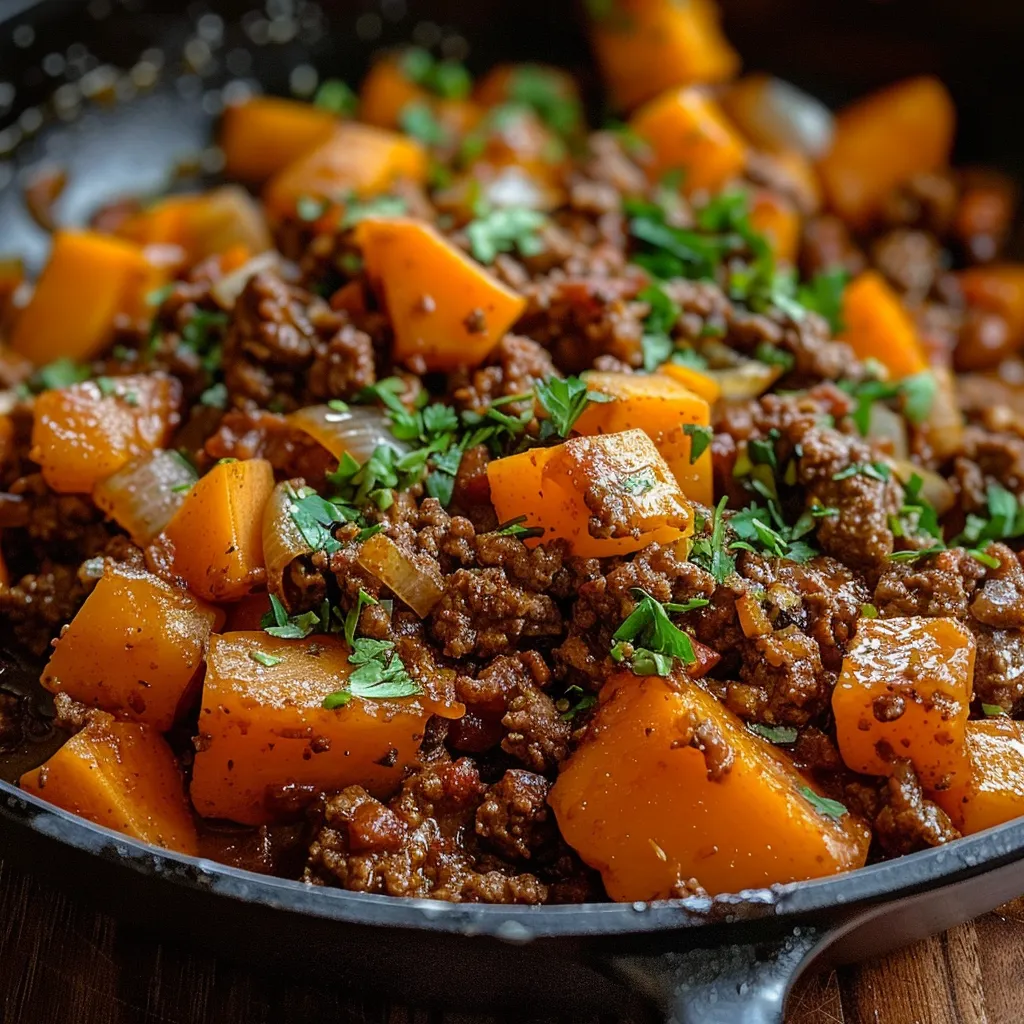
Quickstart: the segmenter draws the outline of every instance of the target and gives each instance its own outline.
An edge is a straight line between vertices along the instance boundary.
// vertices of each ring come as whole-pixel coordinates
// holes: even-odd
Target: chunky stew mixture
[[[956,115],[944,86],[929,77],[900,82],[835,114],[787,82],[739,72],[709,1],[615,0],[591,12],[596,59],[619,121],[591,131],[573,78],[552,66],[495,66],[474,82],[464,67],[416,48],[382,56],[358,90],[325,80],[312,102],[257,97],[227,110],[220,131],[225,183],[201,193],[122,199],[96,212],[88,228],[55,231],[49,263],[30,287],[13,258],[0,271],[0,618],[9,640],[38,659],[64,745],[19,779],[24,791],[142,841],[324,886],[454,901],[537,904],[712,894],[827,875],[954,840],[1024,814],[1024,503],[1024,267],[1004,261],[1015,190],[997,174],[948,166]],[[1,691],[0,749],[28,742],[29,698]]]

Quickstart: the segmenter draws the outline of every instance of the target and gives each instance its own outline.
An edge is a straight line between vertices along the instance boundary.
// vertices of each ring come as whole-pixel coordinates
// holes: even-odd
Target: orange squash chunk
[[[367,274],[387,310],[394,332],[393,358],[398,362],[421,365],[426,371],[445,371],[479,364],[522,313],[527,302],[441,236],[431,226],[412,219],[364,219],[356,228],[355,237],[363,252]]]
[[[651,146],[652,156],[645,168],[651,181],[659,182],[668,171],[682,171],[682,189],[688,194],[703,190],[718,190],[741,172],[745,165],[748,153],[746,144],[725,118],[715,101],[698,89],[683,88],[672,90],[646,104],[631,118],[630,125],[637,135]]]
[[[168,744],[156,730],[144,724],[116,721],[110,716],[96,712],[83,729],[70,738],[45,764],[20,777],[21,789],[83,818],[143,842],[193,856],[198,855],[198,841],[195,824],[184,793],[184,783],[179,766]]]
[[[727,41],[719,25],[717,7],[712,0],[616,0],[603,15],[591,19],[591,35],[598,63],[615,106],[629,109],[669,88],[695,84],[720,82],[733,77],[739,66],[739,58]]]
[[[896,293],[876,271],[870,270],[860,275],[846,287],[843,297],[842,314],[845,327],[841,337],[860,359],[873,358],[886,367],[894,380],[929,370],[928,359],[913,320]]]
[[[200,668],[211,631],[223,625],[224,614],[201,601],[182,588],[172,586],[152,574],[126,567],[106,571],[58,641],[42,676],[42,686],[54,693],[62,692],[87,705],[117,713],[167,732],[196,691],[191,686]]]
[[[551,65],[535,63],[497,64],[478,82],[474,94],[476,101],[487,108],[507,103],[521,103],[533,106],[539,93],[556,98],[564,105],[564,112],[554,117],[548,114],[546,118],[548,125],[564,133],[571,133],[582,126],[582,110],[579,91],[573,76],[565,70]],[[571,115],[575,108],[579,113],[579,120],[574,124]]]
[[[405,75],[400,57],[389,57],[375,61],[361,84],[359,92],[359,119],[367,124],[386,129],[396,130],[400,128],[401,115],[410,104],[419,103],[431,104],[434,98],[432,94]]]
[[[178,422],[181,387],[177,379],[161,374],[109,378],[106,382],[87,381],[41,394],[35,401],[30,457],[41,465],[42,476],[50,488],[61,493],[90,493],[98,481],[117,471],[135,456],[166,446]]]
[[[273,490],[274,476],[271,464],[262,458],[240,461],[219,463],[195,484],[161,535],[162,545],[169,557],[173,572],[184,580],[192,591],[208,600],[219,602],[239,600],[265,583],[262,531],[263,510]]]
[[[660,374],[631,374],[608,372],[587,372],[585,378],[590,389],[612,397],[613,401],[589,404],[573,428],[582,435],[609,434],[640,428],[649,436],[664,459],[686,497],[706,505],[713,504],[713,488],[711,454],[709,447],[695,460],[691,461],[692,437],[685,433],[684,426],[690,424],[706,427],[710,426],[710,409],[707,401],[668,376]]]
[[[589,865],[601,873],[608,895],[617,902],[669,898],[675,887],[694,877],[711,895],[825,876],[864,865],[871,833],[863,822],[847,812],[837,819],[818,810],[807,794],[821,795],[784,754],[750,731],[726,708],[698,685],[679,677],[671,680],[622,673],[611,678],[602,690],[598,709],[581,744],[562,767],[549,799],[563,837]],[[716,757],[702,753],[703,735],[715,737]]]
[[[766,190],[759,190],[753,195],[750,211],[750,222],[755,231],[765,236],[777,260],[791,264],[795,264],[799,251],[803,221],[793,203],[776,193]]]
[[[856,228],[867,228],[889,192],[918,174],[940,169],[948,164],[954,136],[956,115],[952,100],[944,85],[935,78],[921,77],[904,81],[867,97],[844,110],[837,117],[832,148],[818,163],[828,202],[841,217]]]
[[[842,761],[853,771],[875,775],[891,775],[895,759],[910,759],[923,785],[934,788],[964,779],[968,769],[965,745],[965,731],[973,689],[975,646],[973,638],[955,619],[914,617],[858,621],[857,634],[846,656],[831,700]]]
[[[1024,343],[1024,264],[1003,264],[968,268],[957,275],[967,303],[984,311],[998,314],[1007,324],[1009,336],[1007,345],[1018,346]]]
[[[224,627],[224,632],[259,631],[262,627],[262,617],[270,611],[269,596],[265,593],[254,593],[231,605],[226,610],[227,617]]]
[[[385,192],[400,178],[423,184],[427,176],[428,160],[426,152],[418,142],[404,135],[362,124],[344,123],[337,126],[328,139],[295,161],[291,162],[270,180],[264,192],[264,200],[270,215],[279,217],[292,213],[299,198],[338,199],[350,192],[365,197]]]
[[[306,103],[270,97],[255,97],[242,104],[230,106],[225,111],[221,127],[220,146],[225,155],[225,176],[249,182],[262,182],[330,138],[338,123],[336,116],[329,111]]]
[[[385,699],[352,698],[348,704],[330,711],[322,706],[325,697],[343,688],[351,670],[346,643],[334,637],[319,636],[300,641],[274,638],[265,633],[238,633],[212,637],[199,723],[200,739],[190,795],[198,813],[254,825],[272,820],[264,798],[269,787],[293,783],[332,791],[356,784],[383,798],[397,788],[409,766],[416,765],[426,723],[432,714],[458,718],[464,710],[461,705],[446,705],[425,695]]]
[[[10,339],[11,348],[40,366],[64,357],[80,361],[92,359],[110,342],[118,314],[136,311],[139,299],[151,282],[152,268],[141,248],[128,242],[90,231],[58,231],[54,236],[50,258],[38,281],[29,304],[17,318]]]
[[[946,789],[929,793],[929,797],[944,809],[958,829],[965,834],[971,834],[1024,816],[1024,729],[1022,723],[1005,718],[994,718],[981,721],[969,721],[966,727],[966,742],[970,769],[969,778]]]
[[[721,396],[721,388],[717,380],[709,374],[695,368],[671,362],[667,362],[658,368],[658,372],[668,376],[704,399],[709,405],[713,405]]]
[[[526,541],[531,544],[565,539],[571,554],[589,558],[632,553],[654,542],[671,544],[692,534],[693,512],[666,462],[645,432],[636,428],[622,433],[573,438],[552,448],[536,449],[488,463],[487,472],[492,500],[500,523],[524,516],[526,526],[543,528],[544,536]]]

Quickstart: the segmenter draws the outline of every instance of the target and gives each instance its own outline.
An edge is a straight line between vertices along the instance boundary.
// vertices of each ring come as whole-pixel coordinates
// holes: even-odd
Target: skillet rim
[[[8,827],[22,827],[83,854],[108,860],[136,874],[246,904],[346,924],[471,936],[487,936],[512,942],[546,939],[655,934],[675,930],[695,930],[767,919],[852,916],[857,910],[950,885],[1024,859],[1024,818],[940,846],[829,877],[718,896],[651,903],[590,903],[555,906],[460,904],[315,887],[157,848],[90,822],[24,792],[9,782],[0,781],[0,820]]]

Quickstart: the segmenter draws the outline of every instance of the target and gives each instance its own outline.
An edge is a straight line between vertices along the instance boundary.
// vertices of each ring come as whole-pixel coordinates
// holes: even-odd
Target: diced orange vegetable
[[[362,220],[357,226],[354,237],[362,249],[367,274],[386,307],[394,332],[393,356],[397,362],[421,365],[426,371],[447,370],[479,364],[522,313],[526,301],[441,236],[434,228],[420,221],[403,218]]]
[[[497,64],[478,82],[474,94],[476,101],[487,108],[507,103],[522,103],[536,107],[538,94],[558,102],[559,111],[548,110],[546,115],[541,111],[549,126],[568,134],[582,126],[582,108],[578,87],[572,75],[564,69],[550,65],[533,63]],[[555,106],[554,101],[546,106]]]
[[[262,628],[261,620],[270,609],[269,596],[264,593],[255,593],[247,596],[226,608],[227,618],[224,628],[225,632],[258,631]]]
[[[718,190],[742,171],[747,161],[747,146],[726,119],[713,99],[697,89],[682,88],[669,91],[653,100],[636,112],[629,123],[635,133],[651,146],[652,158],[645,168],[652,181],[659,182],[668,171],[682,171],[681,187],[688,194],[703,190]]]
[[[329,711],[322,706],[325,697],[343,688],[353,668],[348,662],[349,648],[337,638],[320,636],[301,641],[277,639],[261,632],[228,634],[212,637],[199,726],[202,741],[195,759],[191,795],[198,813],[254,825],[272,820],[265,798],[268,787],[294,784],[334,790],[358,783],[376,796],[386,796],[397,788],[409,766],[416,765],[426,723],[432,714],[457,719],[464,711],[463,705],[446,705],[425,695],[386,699],[352,698],[346,705]]]
[[[290,163],[268,183],[264,193],[264,201],[271,216],[281,217],[292,212],[300,198],[333,199],[352,191],[363,198],[384,192],[402,178],[421,184],[426,179],[428,161],[426,152],[420,144],[407,136],[361,124],[345,123],[338,126],[330,138],[300,158]]]
[[[975,648],[973,637],[955,619],[914,617],[886,619],[860,619],[853,644],[849,647],[832,699],[838,742],[844,763],[854,771],[876,775],[891,775],[895,759],[910,759],[923,784],[935,788],[966,777],[965,729],[972,695]]]
[[[219,463],[195,484],[159,539],[167,552],[174,572],[184,580],[193,592],[216,603],[240,600],[265,582],[262,530],[263,510],[274,488],[273,467],[265,459]]]
[[[920,77],[901,82],[862,100],[842,111],[836,119],[836,131],[831,149],[818,164],[829,203],[842,218],[858,229],[867,227],[890,191],[919,174],[939,169],[948,164],[955,130],[955,108],[946,87],[934,77]]]
[[[242,104],[231,106],[225,111],[221,129],[220,145],[225,155],[225,176],[249,182],[262,182],[328,140],[339,123],[334,113],[307,103],[269,97],[255,97]]]
[[[128,242],[90,231],[59,231],[54,236],[50,259],[39,279],[29,304],[17,318],[10,340],[10,347],[40,366],[63,357],[87,361],[97,355],[111,340],[117,314],[135,310],[151,279],[152,268],[140,248]]]
[[[224,614],[201,601],[183,588],[172,586],[152,574],[124,566],[104,573],[66,630],[59,636],[40,682],[53,693],[62,692],[87,705],[120,714],[163,731],[168,731],[198,691],[192,685],[200,669],[211,631],[223,625]]]
[[[1006,323],[1010,337],[1007,343],[1011,347],[1024,344],[1024,264],[1004,264],[970,268],[957,274],[966,300],[969,305],[988,312],[998,314]]]
[[[966,727],[967,752],[970,765],[970,778],[947,789],[930,792],[928,796],[947,812],[956,827],[964,834],[972,834],[1024,816],[1024,726],[1004,716],[980,721],[969,721]]]
[[[486,468],[493,503],[500,523],[524,516],[527,526],[544,528],[543,541],[566,540],[570,553],[584,557],[599,557],[632,553],[654,542],[670,545],[692,534],[692,509],[662,456],[646,433],[637,429],[621,433],[574,438],[554,447],[534,450],[490,462]],[[526,542],[532,545],[541,541],[533,537]]]
[[[51,489],[63,493],[90,493],[98,481],[117,471],[136,455],[166,446],[179,421],[181,384],[171,376],[156,373],[112,378],[104,388],[94,381],[87,381],[57,390],[46,391],[35,399],[30,457],[40,465],[43,478]]]
[[[744,636],[751,638],[768,635],[773,631],[771,623],[760,602],[753,594],[746,593],[736,600],[736,610],[739,623]]]
[[[24,269],[22,261],[18,258],[0,256],[0,330],[2,330],[13,315],[15,295],[24,281]]]
[[[704,399],[709,405],[713,405],[721,396],[721,389],[717,380],[709,374],[695,368],[671,362],[667,362],[660,367],[658,371],[670,377]]]
[[[795,263],[798,255],[802,229],[802,222],[798,211],[792,203],[777,193],[766,190],[758,190],[753,197],[750,209],[750,222],[755,231],[765,236],[777,260],[791,264]]]
[[[591,35],[598,62],[613,102],[617,107],[629,109],[671,87],[724,81],[732,77],[739,67],[739,58],[725,38],[718,23],[718,12],[713,0],[613,0],[604,14],[591,20]]]
[[[892,378],[897,380],[927,370],[929,366],[927,356],[912,319],[898,296],[879,273],[870,269],[861,274],[846,287],[843,297],[842,316],[845,327],[841,337],[861,360],[873,358],[887,368]]]
[[[849,812],[836,819],[818,810],[807,794],[821,795],[782,752],[748,731],[730,711],[695,683],[622,673],[611,678],[602,690],[598,709],[581,744],[562,767],[549,798],[563,836],[588,865],[600,871],[609,897],[620,902],[670,897],[674,889],[694,877],[711,895],[830,875],[864,865],[871,831]]]
[[[270,233],[258,204],[249,194],[239,187],[228,185],[198,195],[174,196],[160,201],[141,213],[127,220],[118,230],[118,234],[144,245],[178,245],[186,252],[188,263],[196,263],[210,256],[228,252],[241,245],[246,254],[242,262],[250,256],[266,251],[272,246]]]
[[[112,716],[96,713],[86,726],[68,740],[46,763],[21,777],[20,786],[25,791],[92,822],[156,846],[193,856],[198,854],[198,840],[194,821],[186,800],[182,775],[171,748],[155,729],[144,724],[115,721]]]
[[[691,462],[692,436],[685,433],[685,425],[710,426],[710,409],[707,401],[667,375],[659,374],[631,374],[607,372],[587,372],[585,376],[589,389],[612,397],[613,401],[590,403],[575,423],[574,430],[583,435],[612,434],[637,428],[643,429],[658,449],[685,495],[692,500],[707,505],[713,504],[713,479],[710,446]]]
[[[400,130],[402,113],[410,104],[421,103],[431,106],[434,98],[432,94],[408,78],[403,70],[400,57],[391,56],[375,61],[360,86],[359,103],[359,120],[368,124],[385,129]]]

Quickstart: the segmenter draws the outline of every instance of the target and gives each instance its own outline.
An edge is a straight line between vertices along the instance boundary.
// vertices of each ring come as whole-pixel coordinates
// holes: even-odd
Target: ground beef
[[[929,616],[934,617],[949,616],[960,619],[966,618],[970,601],[978,583],[984,574],[984,567],[962,550],[954,549],[915,563],[889,563],[879,578],[874,593],[873,601],[881,617]]]
[[[926,297],[933,287],[942,269],[943,250],[934,236],[926,232],[901,228],[893,230],[875,240],[872,250],[872,261],[897,289],[906,294],[909,300],[918,301]]]
[[[996,630],[977,625],[972,629],[977,647],[974,674],[974,698],[980,704],[996,705],[1009,712],[1024,696],[1024,634],[1020,629],[1006,630]]]
[[[801,270],[808,277],[840,269],[844,270],[851,276],[855,276],[865,269],[867,259],[854,242],[844,222],[838,217],[831,215],[823,215],[810,220],[805,224],[801,257]]]
[[[314,346],[313,360],[308,370],[307,385],[310,398],[322,400],[351,398],[376,381],[376,367],[373,343],[369,335],[338,317],[337,330],[328,336],[327,341],[317,341]],[[329,319],[329,314],[322,314],[320,327]]]
[[[65,565],[53,565],[47,568],[44,562],[41,572],[24,576],[10,587],[0,587],[0,620],[11,632],[17,642],[34,655],[40,656],[49,650],[50,642],[71,619],[95,583],[94,577],[80,573],[75,569]]]
[[[337,885],[352,890],[462,902],[538,904],[557,900],[560,890],[573,891],[586,884],[584,871],[554,841],[545,799],[547,782],[524,771],[510,771],[491,787],[485,787],[473,762],[466,758],[433,766],[414,775],[386,806],[358,787],[350,787],[328,801],[321,829],[310,848],[305,877],[311,883]],[[534,874],[522,873],[517,865],[541,859],[548,861],[537,868],[545,880]]]
[[[909,761],[899,760],[893,765],[893,773],[889,778],[883,796],[884,803],[873,822],[876,840],[888,855],[900,855],[935,846],[960,838],[960,834],[943,811],[935,804],[924,798],[920,784]]]
[[[555,367],[547,350],[530,339],[509,334],[505,336],[492,352],[483,366],[471,372],[467,371],[455,376],[453,383],[452,401],[459,408],[483,413],[494,400],[530,393],[536,383],[555,375]],[[504,409],[511,415],[515,415],[527,406],[522,403],[514,403]]]
[[[889,227],[921,229],[939,237],[944,237],[950,230],[956,213],[959,190],[953,175],[948,172],[930,172],[919,174],[896,187],[885,200],[881,218]]]

